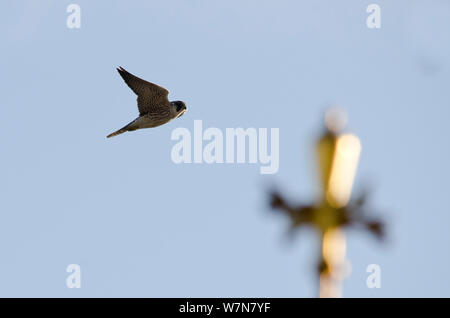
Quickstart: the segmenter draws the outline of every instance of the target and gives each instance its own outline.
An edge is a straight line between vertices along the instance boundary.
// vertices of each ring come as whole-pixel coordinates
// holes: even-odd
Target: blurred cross
[[[319,285],[319,297],[341,297],[341,286],[349,264],[345,257],[346,251],[346,238],[342,228],[350,226],[361,226],[381,239],[383,235],[383,225],[380,221],[367,218],[365,213],[366,194],[364,193],[354,200],[350,200],[354,180],[361,150],[361,144],[359,138],[352,134],[344,134],[340,133],[347,123],[343,112],[334,108],[327,111],[325,115],[325,123],[326,129],[317,142],[317,160],[319,165],[322,189],[320,199],[314,204],[310,205],[290,206],[286,201],[276,190],[271,193],[271,206],[282,210],[290,216],[292,228],[296,228],[305,225],[316,228],[320,234],[321,242],[321,248],[320,259],[318,263]]]

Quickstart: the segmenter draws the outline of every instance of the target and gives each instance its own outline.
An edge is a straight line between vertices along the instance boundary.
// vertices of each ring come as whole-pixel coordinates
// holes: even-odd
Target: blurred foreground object
[[[290,216],[292,229],[305,225],[317,228],[321,238],[321,251],[318,265],[319,281],[319,297],[342,297],[341,287],[343,279],[349,274],[350,265],[346,258],[346,237],[342,228],[348,226],[360,226],[367,230],[380,239],[384,237],[383,223],[378,220],[367,219],[364,212],[367,197],[365,193],[354,200],[350,200],[352,189],[361,151],[361,144],[359,138],[352,134],[341,134],[347,120],[344,111],[332,107],[325,113],[325,123],[326,129],[317,142],[317,159],[320,170],[321,184],[322,188],[321,196],[315,205],[302,205],[294,207],[290,206],[280,194],[274,190],[271,194],[271,206],[276,209],[280,209]]]

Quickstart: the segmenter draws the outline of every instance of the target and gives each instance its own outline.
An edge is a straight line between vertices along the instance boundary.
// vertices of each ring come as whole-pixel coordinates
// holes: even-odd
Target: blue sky
[[[300,231],[292,242],[286,241],[287,219],[267,209],[266,186],[276,183],[293,202],[306,202],[318,195],[318,180],[313,154],[314,141],[322,129],[322,112],[328,104],[336,104],[348,109],[349,129],[360,137],[363,147],[354,191],[369,183],[372,188],[371,206],[388,224],[388,240],[381,245],[364,232],[348,231],[348,258],[352,264],[352,275],[344,282],[344,297],[450,296],[449,203],[450,152],[449,148],[450,4],[446,1],[147,1],[3,1],[0,7],[1,62],[0,171],[0,296],[123,297],[308,297],[315,296],[315,266],[318,243],[313,230]],[[204,127],[280,128],[280,169],[276,175],[261,175],[256,164],[174,164],[170,159],[172,131],[179,126],[192,130],[195,119],[202,119]],[[158,128],[128,133],[108,140],[104,137],[136,117],[135,97],[114,69],[118,66],[171,90],[170,99],[185,101],[189,110],[183,117]],[[366,28],[366,6],[373,2],[381,6],[382,29]],[[373,263],[382,266],[382,288],[366,288],[366,266]],[[82,271],[82,288],[66,288],[66,266],[79,263]],[[66,28],[66,8],[71,2],[81,5],[81,29]]]

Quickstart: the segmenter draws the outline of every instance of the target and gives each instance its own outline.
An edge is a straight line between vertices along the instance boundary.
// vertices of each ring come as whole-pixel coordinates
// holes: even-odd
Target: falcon
[[[132,131],[145,128],[153,128],[164,124],[175,118],[181,117],[187,110],[185,103],[182,101],[175,101],[169,102],[168,97],[169,91],[164,88],[150,82],[144,80],[130,73],[120,66],[117,70],[125,82],[137,96],[137,101],[139,113],[139,117],[134,120],[122,128],[108,135],[107,138],[113,137],[128,131]]]

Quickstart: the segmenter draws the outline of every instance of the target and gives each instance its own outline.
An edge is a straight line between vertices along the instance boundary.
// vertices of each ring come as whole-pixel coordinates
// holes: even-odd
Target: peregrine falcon
[[[156,127],[164,124],[175,118],[181,117],[187,110],[185,103],[182,101],[175,101],[169,102],[168,97],[169,91],[164,88],[135,76],[120,66],[117,70],[125,82],[137,96],[137,100],[139,115],[136,119],[122,128],[108,135],[107,138],[109,138],[123,133],[127,131],[133,131],[139,129]]]

